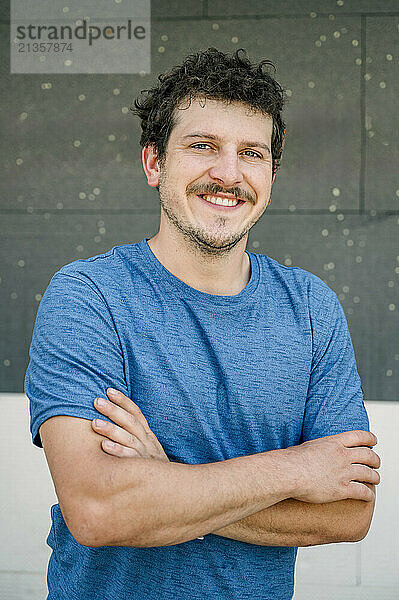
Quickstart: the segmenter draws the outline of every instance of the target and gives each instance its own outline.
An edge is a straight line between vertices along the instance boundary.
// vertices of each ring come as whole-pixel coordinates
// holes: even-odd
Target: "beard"
[[[261,213],[257,215],[240,230],[235,232],[225,231],[229,223],[229,219],[223,216],[215,217],[215,222],[213,226],[198,225],[191,223],[174,208],[179,206],[179,199],[174,197],[173,190],[171,190],[166,180],[166,176],[165,172],[161,170],[158,189],[161,208],[165,215],[176,231],[179,236],[191,251],[212,256],[218,256],[229,253],[248,233],[251,228],[256,224],[266,210],[267,204]]]

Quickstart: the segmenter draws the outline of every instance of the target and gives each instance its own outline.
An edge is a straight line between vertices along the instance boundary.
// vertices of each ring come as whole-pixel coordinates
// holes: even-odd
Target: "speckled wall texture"
[[[153,83],[160,72],[180,62],[186,54],[213,46],[225,52],[244,47],[252,60],[271,59],[277,65],[277,78],[288,93],[286,143],[281,167],[272,195],[272,204],[250,234],[247,249],[268,255],[288,266],[299,266],[318,275],[337,293],[347,316],[366,400],[399,400],[399,285],[398,72],[399,6],[397,0],[350,0],[232,1],[152,0],[152,75],[9,75],[9,21],[3,2],[0,14],[2,77],[0,104],[2,116],[0,278],[1,310],[0,333],[0,392],[22,392],[30,341],[37,307],[53,273],[66,262],[104,252],[115,245],[136,242],[157,232],[159,220],[159,203],[156,190],[147,186],[141,166],[138,119],[127,111],[135,96]]]

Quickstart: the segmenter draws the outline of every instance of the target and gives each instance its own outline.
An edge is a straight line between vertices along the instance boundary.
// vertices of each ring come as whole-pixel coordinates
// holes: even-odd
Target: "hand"
[[[115,425],[103,420],[98,420],[101,425],[96,424],[94,419],[91,424],[95,432],[101,434],[110,439],[103,439],[101,443],[104,451],[109,454],[119,457],[132,457],[153,458],[164,461],[170,462],[159,441],[155,435],[150,429],[147,421],[137,405],[120,391],[107,388],[107,394],[111,402],[102,398],[106,402],[106,406],[99,406],[95,398],[95,408],[120,426]],[[201,536],[196,539],[203,540],[205,536]]]
[[[373,501],[375,497],[374,491],[365,484],[379,485],[380,481],[379,473],[375,469],[379,468],[381,463],[380,458],[369,446],[374,446],[377,442],[376,436],[370,432],[358,430],[354,430],[312,440],[286,449],[289,458],[295,460],[289,464],[296,482],[293,498],[302,501],[314,503],[325,503],[349,498],[367,501]]]
[[[106,403],[105,407],[97,405],[97,398],[94,404],[96,410],[110,418],[114,423],[98,419],[99,425],[92,421],[92,427],[94,431],[109,439],[103,439],[101,443],[103,451],[116,457],[132,457],[153,458],[164,461],[170,462],[159,441],[150,428],[146,419],[137,405],[120,391],[111,392],[112,388],[108,388],[107,395],[111,401],[102,398]]]

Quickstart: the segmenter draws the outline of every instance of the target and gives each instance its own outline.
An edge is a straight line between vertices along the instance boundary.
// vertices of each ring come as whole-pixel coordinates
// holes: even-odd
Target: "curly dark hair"
[[[273,175],[279,167],[284,143],[285,125],[280,113],[286,100],[285,92],[278,82],[267,72],[263,71],[263,66],[272,66],[276,73],[276,66],[269,60],[263,60],[257,65],[252,64],[246,56],[238,56],[242,50],[246,55],[245,49],[241,48],[231,55],[226,54],[212,47],[204,51],[188,55],[180,66],[176,66],[158,76],[159,83],[151,89],[141,91],[147,95],[142,101],[136,99],[129,110],[140,117],[142,131],[140,141],[141,147],[152,145],[155,149],[160,164],[165,160],[167,144],[172,130],[176,124],[175,109],[186,99],[205,98],[227,102],[241,102],[273,118],[272,148]]]

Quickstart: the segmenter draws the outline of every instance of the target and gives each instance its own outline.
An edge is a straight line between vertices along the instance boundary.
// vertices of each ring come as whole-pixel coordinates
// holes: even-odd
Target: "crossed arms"
[[[364,539],[370,526],[375,502],[375,484],[379,484],[379,457],[368,447],[377,443],[373,433],[357,431],[321,438],[290,449],[267,452],[201,465],[170,463],[138,407],[121,393],[103,409],[95,407],[119,426],[107,423],[102,429],[91,428],[88,420],[62,416],[50,418],[39,428],[42,442],[65,520],[72,534],[81,544],[89,546],[130,546],[145,547],[174,545],[211,533],[244,542],[262,545],[303,546]],[[110,438],[121,441],[112,450],[105,445]]]

